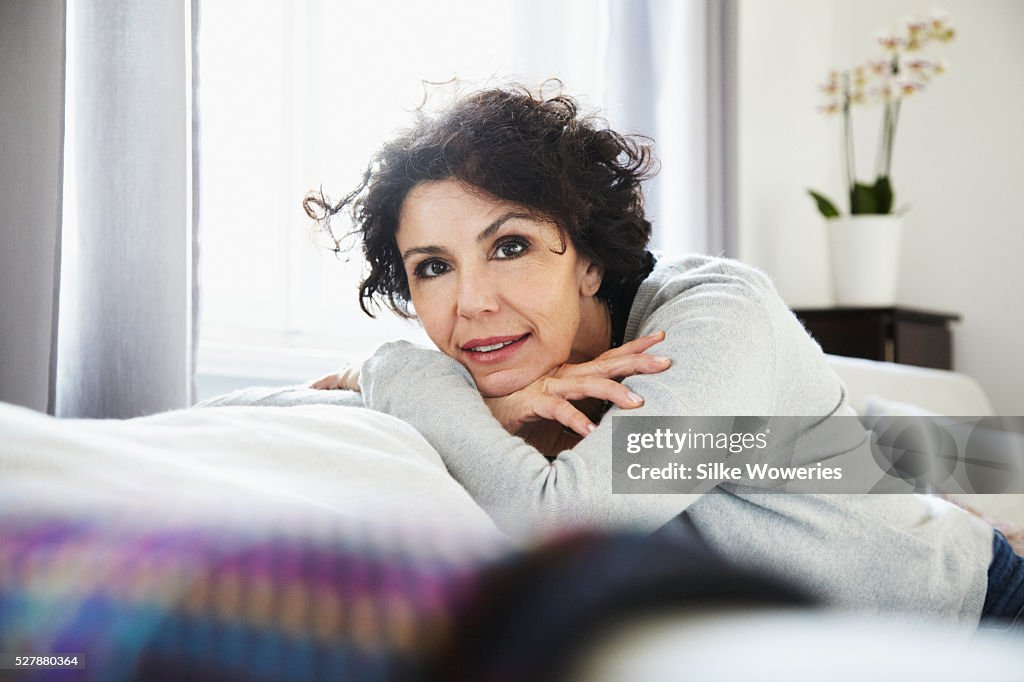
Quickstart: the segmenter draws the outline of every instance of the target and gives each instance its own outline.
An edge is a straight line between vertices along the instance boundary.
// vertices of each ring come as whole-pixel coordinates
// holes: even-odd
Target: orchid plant
[[[945,62],[930,59],[922,55],[922,49],[931,42],[948,42],[954,38],[955,31],[948,13],[937,11],[927,17],[907,19],[899,32],[878,35],[877,40],[884,54],[845,71],[832,71],[821,89],[828,99],[821,109],[825,114],[842,114],[843,124],[844,177],[849,198],[850,214],[892,214],[894,196],[890,177],[894,142],[902,100],[924,90],[932,78],[945,72],[948,67]],[[876,177],[873,184],[860,183],[856,180],[851,110],[854,106],[879,103],[884,105],[875,166]],[[840,213],[833,202],[819,192],[808,190],[817,203],[818,210],[827,218],[839,217]]]

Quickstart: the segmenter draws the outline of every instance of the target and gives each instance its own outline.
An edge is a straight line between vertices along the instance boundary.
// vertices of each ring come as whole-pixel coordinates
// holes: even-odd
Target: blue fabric
[[[982,627],[1002,626],[1024,628],[1024,558],[1015,553],[1003,534],[997,530],[993,533],[993,558],[988,571],[988,587],[982,613]]]

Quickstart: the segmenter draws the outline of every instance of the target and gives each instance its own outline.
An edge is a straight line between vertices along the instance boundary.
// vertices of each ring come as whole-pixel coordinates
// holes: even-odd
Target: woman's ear
[[[592,262],[587,261],[587,265],[582,277],[580,290],[582,295],[589,296],[595,295],[599,289],[603,280],[604,268]]]

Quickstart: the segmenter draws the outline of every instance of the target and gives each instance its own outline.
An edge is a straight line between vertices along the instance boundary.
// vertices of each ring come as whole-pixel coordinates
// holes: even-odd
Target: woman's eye
[[[529,242],[520,238],[512,238],[500,242],[496,247],[495,254],[498,259],[512,259],[523,255],[529,248]]]
[[[449,269],[448,265],[442,261],[432,259],[423,262],[415,267],[414,274],[417,278],[426,279],[435,278],[446,273]]]

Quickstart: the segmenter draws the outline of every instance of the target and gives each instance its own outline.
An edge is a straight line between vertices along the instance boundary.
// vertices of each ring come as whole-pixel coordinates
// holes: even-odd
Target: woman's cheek
[[[449,347],[450,339],[450,324],[445,321],[445,316],[441,314],[438,305],[437,296],[425,291],[421,288],[411,290],[410,298],[417,318],[421,326],[437,348],[448,355],[452,355]]]

